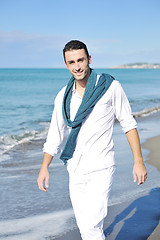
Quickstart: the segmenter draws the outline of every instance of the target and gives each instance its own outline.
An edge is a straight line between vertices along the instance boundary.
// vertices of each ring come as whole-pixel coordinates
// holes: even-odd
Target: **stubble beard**
[[[88,68],[82,72],[82,76],[80,76],[78,77],[75,72],[73,76],[77,82],[82,81],[86,81],[86,83],[90,75],[90,69],[88,65]]]

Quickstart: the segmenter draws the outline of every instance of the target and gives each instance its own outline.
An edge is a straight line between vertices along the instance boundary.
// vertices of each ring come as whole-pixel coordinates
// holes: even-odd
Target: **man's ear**
[[[64,61],[64,63],[67,69],[68,69],[68,67],[66,61]]]
[[[91,64],[91,55],[89,55],[89,64]]]

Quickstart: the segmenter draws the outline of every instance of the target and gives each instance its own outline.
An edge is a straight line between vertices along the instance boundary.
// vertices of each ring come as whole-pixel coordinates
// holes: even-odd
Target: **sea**
[[[43,158],[43,147],[47,134],[54,105],[54,100],[59,90],[66,85],[71,76],[67,69],[1,69],[0,70],[0,182],[0,240],[4,239],[9,240],[50,240],[61,234],[76,228],[76,224],[69,196],[68,185],[68,175],[66,167],[59,158],[59,155],[55,157],[49,168],[50,176],[50,185],[47,193],[42,192],[38,189],[37,182],[37,178]],[[145,142],[148,138],[160,135],[160,69],[95,69],[98,74],[104,73],[108,73],[115,77],[121,84],[129,100],[134,115],[137,121],[141,143]],[[153,188],[160,187],[160,175],[158,170],[154,166],[147,164],[148,149],[142,149],[142,153],[145,161],[148,173],[148,179],[145,184],[139,187],[133,181],[132,173],[133,159],[131,151],[125,135],[122,131],[120,124],[116,121],[113,135],[115,147],[116,164],[117,168],[109,202],[109,206],[115,205],[130,200],[140,197],[149,193]]]

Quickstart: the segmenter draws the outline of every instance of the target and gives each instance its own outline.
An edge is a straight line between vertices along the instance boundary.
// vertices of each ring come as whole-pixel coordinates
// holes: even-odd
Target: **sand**
[[[148,139],[142,146],[142,147],[147,149],[150,150],[149,155],[148,153],[148,158],[147,162],[152,165],[154,165],[160,172],[160,136],[156,136],[156,137]]]
[[[155,166],[160,172],[160,136],[156,136],[156,137],[151,138],[146,141],[142,146],[142,147],[147,149],[150,150],[150,151],[147,157],[147,162],[152,165]],[[148,238],[148,240],[160,240],[160,223],[159,223],[152,234]],[[160,207],[160,198],[159,200],[159,209]],[[159,216],[159,222],[160,220],[160,214]]]
[[[160,240],[160,188],[155,188],[150,191],[150,193],[132,201],[127,202],[108,207],[108,215],[105,220],[104,227],[107,240]],[[160,171],[160,136],[158,136],[147,140],[141,147],[146,148],[150,151],[147,157],[147,162],[155,167]],[[54,239],[57,240],[81,240],[80,234],[77,228],[72,231],[65,233],[58,237],[51,237],[50,240]]]

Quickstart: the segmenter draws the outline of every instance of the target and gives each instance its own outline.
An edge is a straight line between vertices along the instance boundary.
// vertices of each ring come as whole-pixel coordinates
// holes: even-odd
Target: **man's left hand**
[[[147,177],[147,172],[144,164],[143,163],[137,164],[139,163],[135,163],[133,169],[133,176],[134,182],[136,182],[138,177],[138,185],[141,185],[142,184],[146,181]]]

